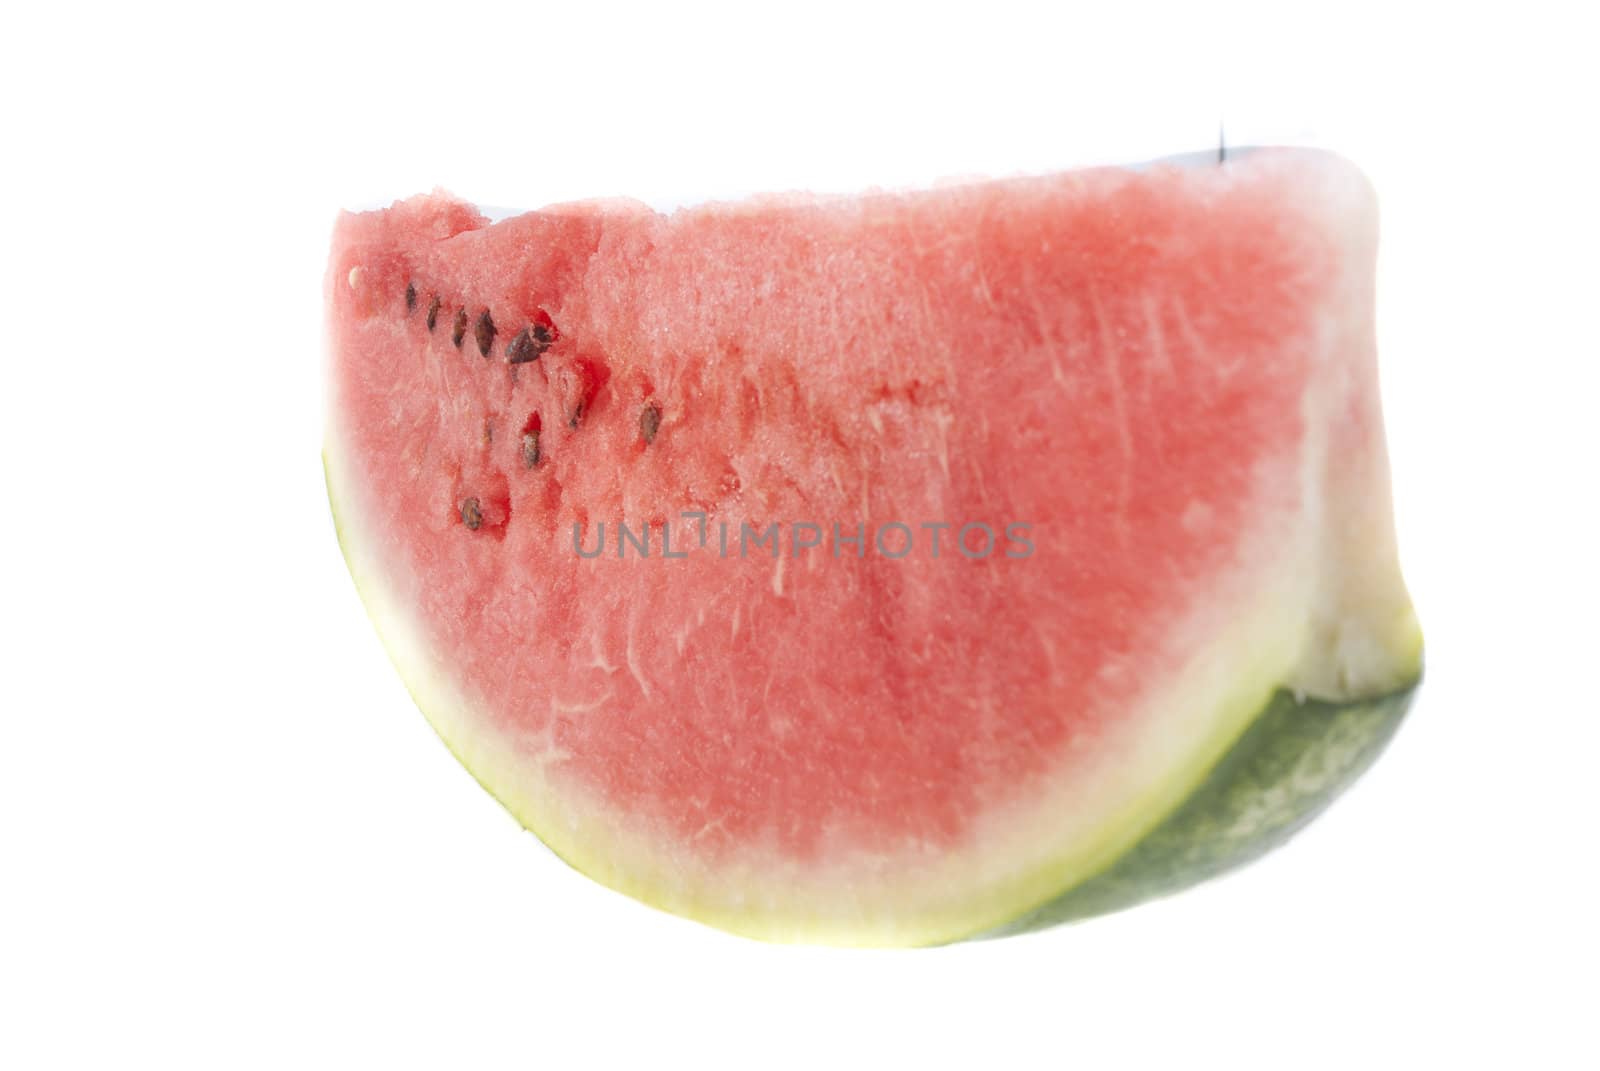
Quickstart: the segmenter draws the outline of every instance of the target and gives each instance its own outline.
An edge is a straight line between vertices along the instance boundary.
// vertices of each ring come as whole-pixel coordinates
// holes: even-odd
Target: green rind
[[[1147,900],[1178,891],[1248,863],[1283,843],[1318,815],[1374,762],[1398,729],[1415,696],[1417,685],[1377,698],[1344,702],[1301,700],[1281,689],[1187,800],[1108,869],[1006,925],[978,936],[989,937],[1013,935],[1120,910]]]

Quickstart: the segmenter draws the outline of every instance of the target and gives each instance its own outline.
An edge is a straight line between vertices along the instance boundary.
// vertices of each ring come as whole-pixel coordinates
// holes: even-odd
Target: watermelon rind
[[[1104,871],[985,936],[1013,935],[1108,913],[1178,891],[1248,863],[1290,839],[1367,770],[1390,742],[1412,705],[1417,690],[1416,685],[1373,699],[1339,702],[1311,699],[1281,688],[1184,802]]]

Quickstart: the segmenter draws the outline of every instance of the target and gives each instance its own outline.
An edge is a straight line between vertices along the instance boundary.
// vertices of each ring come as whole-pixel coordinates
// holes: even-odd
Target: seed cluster
[[[520,329],[505,346],[506,363],[513,367],[538,361],[557,340],[558,333],[546,314],[539,312],[540,319]],[[455,310],[451,331],[451,343],[461,350],[470,325],[481,356],[488,359],[499,331],[488,308],[482,309],[474,321],[464,304]],[[539,465],[543,457],[540,431],[535,423],[520,436],[519,452],[524,468],[531,469]],[[662,412],[656,402],[647,402],[639,413],[638,428],[646,446],[654,442],[661,428]],[[478,531],[484,520],[478,497],[466,497],[460,504],[459,511],[462,523],[468,530]],[[431,293],[425,312],[425,326],[430,333],[435,331],[444,302],[438,293]],[[588,399],[581,394],[567,415],[568,428],[577,429],[585,416]],[[408,280],[404,291],[405,315],[409,317],[418,307],[419,295],[415,282]],[[486,420],[483,431],[484,442],[492,442],[492,428]]]
[[[537,361],[557,341],[557,331],[542,312],[543,322],[537,321],[522,328],[505,347],[507,364],[516,365]],[[452,325],[451,340],[456,349],[462,348],[469,326],[482,356],[487,359],[500,332],[488,308],[482,309],[475,320],[469,315],[467,305],[457,307]],[[439,294],[432,293],[426,309],[425,324],[431,334],[436,328],[443,301]],[[414,281],[408,281],[404,293],[406,316],[410,315],[417,307],[419,294]]]

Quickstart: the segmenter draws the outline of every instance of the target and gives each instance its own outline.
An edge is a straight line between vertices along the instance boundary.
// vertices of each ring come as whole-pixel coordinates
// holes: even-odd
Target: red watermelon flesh
[[[1190,853],[1208,833],[1173,831],[1261,729],[1277,690],[1321,698],[1260,754],[1306,765],[1305,726],[1407,688],[1419,674],[1420,640],[1395,560],[1372,339],[1375,201],[1357,171],[1327,154],[1264,149],[1213,167],[1110,169],[851,198],[773,197],[662,214],[623,201],[566,205],[495,222],[442,194],[339,220],[329,270],[331,389],[325,460],[342,543],[367,606],[418,703],[467,767],[530,828],[583,872],[659,906],[758,937],[880,944],[949,940],[1025,917],[1175,835]],[[1298,797],[1260,779],[1200,826],[1269,835],[1296,824],[1347,780],[1404,707],[1387,705]]]

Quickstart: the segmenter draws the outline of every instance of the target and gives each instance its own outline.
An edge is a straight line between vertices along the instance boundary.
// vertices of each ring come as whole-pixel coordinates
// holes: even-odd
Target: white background
[[[1324,8],[931,6],[604,10],[587,5],[291,7],[287,5],[12,7],[0,43],[5,123],[0,546],[0,1066],[570,1066],[589,1061],[696,1066],[1596,1066],[1596,719],[1599,276],[1592,34],[1552,7]],[[320,476],[320,286],[332,214],[442,185],[472,200],[511,207],[616,192],[663,204],[769,188],[844,189],[1147,157],[1212,146],[1222,116],[1234,143],[1284,139],[1334,146],[1367,168],[1384,200],[1380,340],[1404,561],[1429,642],[1429,679],[1411,719],[1379,766],[1323,819],[1284,851],[1235,876],[1126,914],[1019,939],[918,952],[862,953],[763,946],[656,913],[569,872],[471,782],[414,710],[364,618],[335,545]]]

